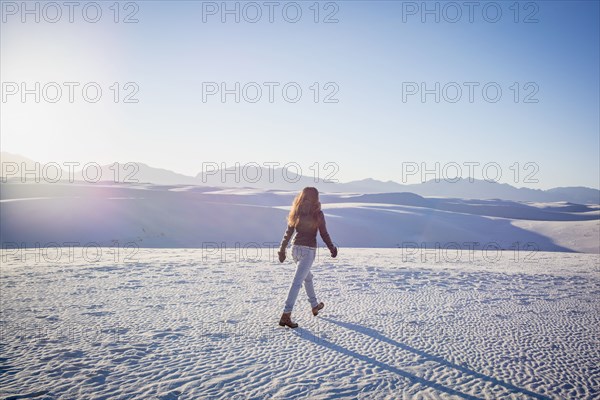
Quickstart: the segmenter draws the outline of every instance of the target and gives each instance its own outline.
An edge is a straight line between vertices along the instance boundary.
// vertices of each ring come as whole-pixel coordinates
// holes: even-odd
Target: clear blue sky
[[[1,35],[1,82],[42,82],[98,82],[104,93],[96,104],[85,103],[78,88],[72,105],[64,97],[56,104],[11,96],[2,104],[1,149],[42,161],[95,161],[99,163],[137,161],[191,175],[201,172],[203,161],[227,163],[297,162],[308,175],[312,163],[336,162],[340,168],[335,177],[343,181],[367,178],[401,181],[402,163],[413,162],[433,167],[434,163],[496,162],[503,168],[501,181],[534,188],[583,185],[598,188],[600,179],[599,71],[599,3],[595,1],[570,1],[520,2],[517,24],[511,2],[496,2],[503,13],[496,24],[485,20],[495,18],[495,8],[483,13],[484,2],[474,9],[473,22],[469,22],[468,8],[461,8],[462,17],[452,24],[456,11],[440,3],[440,23],[436,23],[433,15],[407,14],[414,2],[343,1],[320,11],[318,24],[314,22],[313,2],[301,2],[302,16],[297,23],[286,22],[282,16],[283,1],[274,11],[274,23],[268,23],[268,8],[262,6],[262,18],[256,23],[234,21],[234,16],[202,15],[212,3],[189,1],[137,1],[136,24],[113,23],[112,2],[102,3],[102,18],[95,25],[84,20],[78,8],[71,24],[66,14],[57,23],[35,22],[31,16],[22,24],[19,14],[3,12]],[[249,83],[278,82],[273,103],[268,102],[268,88],[263,85],[263,97],[256,103],[234,102],[231,94],[223,104],[217,95],[202,101],[203,82]],[[423,103],[418,93],[403,100],[403,82],[425,83],[430,88],[456,81],[463,89],[462,97],[454,104],[441,98],[438,104],[430,94]],[[138,104],[113,103],[111,83],[136,82]],[[300,101],[291,104],[283,99],[280,88],[287,82],[297,82],[303,91]],[[498,103],[486,102],[480,88],[493,81],[504,91]],[[538,183],[523,183],[524,163],[536,162]],[[334,89],[322,87],[328,82],[336,83],[338,103],[323,103],[323,96]],[[321,101],[313,103],[312,83],[319,82]],[[471,104],[465,82],[478,82]],[[510,166],[519,161],[522,173],[516,183]],[[524,103],[525,96],[536,88],[537,103]],[[322,23],[325,16],[333,11],[339,23]],[[520,85],[518,102],[514,103],[514,81]],[[135,9],[120,10],[119,20]],[[246,17],[253,18],[256,12],[248,7]],[[288,8],[288,18],[294,18],[294,8]],[[524,23],[528,15],[539,22]],[[421,181],[417,174],[406,183]],[[453,88],[446,94],[456,96]]]

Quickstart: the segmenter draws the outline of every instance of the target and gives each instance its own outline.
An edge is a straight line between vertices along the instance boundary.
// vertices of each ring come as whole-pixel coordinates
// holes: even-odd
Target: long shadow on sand
[[[351,330],[371,337],[376,340],[393,345],[399,348],[416,354],[426,359],[457,370],[482,380],[504,388],[514,393],[523,394],[535,399],[540,399],[549,400],[549,397],[527,390],[497,379],[472,370],[463,366],[452,363],[438,356],[433,355],[405,344],[386,337],[376,330],[359,325],[351,323],[339,321],[328,317],[322,317],[322,320],[335,324],[343,328]],[[355,352],[316,336],[307,330],[301,328],[297,328],[301,337],[305,338],[325,347],[353,357],[399,375],[405,377],[414,382],[431,387],[442,392],[458,396],[465,399],[476,399],[478,398],[414,375],[379,361],[373,358]]]
[[[316,336],[308,330],[303,328],[295,328],[294,333],[300,337],[327,348],[338,352],[344,355],[350,356],[362,361],[391,372],[408,379],[412,382],[433,388],[439,391],[465,399],[474,400],[481,400],[474,396],[466,394],[454,389],[441,385],[437,383],[417,376],[367,356],[358,353],[331,342],[327,340]]]

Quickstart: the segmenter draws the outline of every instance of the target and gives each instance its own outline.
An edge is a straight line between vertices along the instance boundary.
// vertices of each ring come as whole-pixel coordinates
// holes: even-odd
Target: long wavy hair
[[[295,197],[287,219],[288,226],[292,226],[297,227],[302,216],[303,224],[305,220],[313,229],[319,225],[321,206],[319,199],[319,191],[314,187],[306,187]]]

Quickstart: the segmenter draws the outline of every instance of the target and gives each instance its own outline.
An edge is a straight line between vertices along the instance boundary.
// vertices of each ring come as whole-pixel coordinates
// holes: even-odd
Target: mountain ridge
[[[546,189],[536,189],[514,186],[507,183],[490,182],[473,178],[460,178],[455,181],[438,180],[434,179],[416,184],[402,184],[391,180],[385,181],[378,180],[371,177],[347,182],[332,182],[299,174],[283,167],[270,169],[263,167],[237,167],[201,172],[194,176],[185,175],[167,169],[154,167],[142,162],[114,163],[100,166],[100,172],[94,167],[92,172],[84,174],[82,170],[76,170],[72,178],[76,181],[107,181],[129,183],[149,183],[163,185],[190,185],[237,188],[253,188],[271,190],[299,190],[306,186],[314,186],[323,192],[376,193],[384,193],[407,192],[426,197],[442,197],[484,199],[496,199],[531,202],[564,202],[580,204],[600,204],[600,190],[583,186],[561,187]],[[23,156],[1,151],[0,158],[2,165],[2,181],[20,181],[24,173],[17,167],[24,162],[28,172],[33,170],[35,161]],[[69,174],[65,170],[61,180],[69,179]],[[45,163],[40,163],[40,173]],[[11,168],[5,163],[14,163]],[[45,180],[42,175],[41,182]],[[29,182],[33,180],[26,177]]]

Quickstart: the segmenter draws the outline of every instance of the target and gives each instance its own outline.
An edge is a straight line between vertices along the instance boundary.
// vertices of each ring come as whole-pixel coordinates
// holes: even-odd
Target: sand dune
[[[141,247],[201,247],[208,243],[223,243],[232,247],[239,243],[256,243],[262,246],[277,244],[285,228],[285,217],[295,192],[168,185],[132,184],[24,184],[2,183],[0,210],[2,242],[33,247],[38,243],[94,242],[108,247],[114,242],[131,243]],[[526,248],[541,251],[565,251],[600,252],[600,213],[597,206],[566,203],[525,203],[502,200],[478,200],[427,198],[411,193],[357,194],[324,194],[321,198],[333,238],[341,247],[438,247],[485,248],[492,245],[502,249]]]

